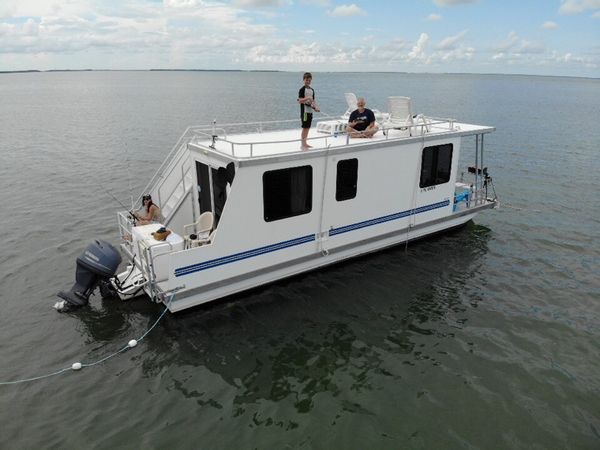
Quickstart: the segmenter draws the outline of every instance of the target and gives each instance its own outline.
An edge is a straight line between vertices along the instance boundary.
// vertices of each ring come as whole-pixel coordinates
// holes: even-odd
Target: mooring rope
[[[71,370],[76,371],[86,367],[92,367],[108,360],[134,347],[146,337],[156,326],[168,311],[175,294],[171,294],[168,302],[161,314],[149,329],[139,338],[130,340],[124,347],[117,351],[94,362],[88,363],[75,362],[70,367],[66,367],[54,372],[34,377],[9,381],[0,381],[0,385],[13,385],[47,378],[61,374]]]

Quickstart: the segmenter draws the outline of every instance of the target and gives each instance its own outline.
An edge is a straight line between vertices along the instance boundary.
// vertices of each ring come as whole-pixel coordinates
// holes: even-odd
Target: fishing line
[[[127,142],[125,142],[126,163],[128,184],[131,206],[130,210],[133,210],[134,206],[135,206],[133,198],[133,193],[131,179],[132,181],[130,166],[130,161]]]
[[[61,374],[71,370],[76,371],[80,370],[83,368],[95,366],[112,358],[134,347],[146,337],[156,326],[161,320],[169,309],[171,303],[175,295],[173,292],[170,297],[168,302],[161,314],[147,331],[139,338],[130,340],[126,345],[117,351],[91,363],[74,362],[70,367],[66,367],[50,373],[34,377],[27,378],[10,381],[0,381],[0,385],[13,385],[47,378]]]
[[[130,209],[122,203],[116,196],[111,193],[108,189],[101,185],[97,183],[97,186],[101,188],[105,193],[111,197],[128,212],[131,217],[134,221],[139,219],[137,217],[133,212],[133,205]],[[133,197],[131,197],[132,199],[132,205],[133,203]]]

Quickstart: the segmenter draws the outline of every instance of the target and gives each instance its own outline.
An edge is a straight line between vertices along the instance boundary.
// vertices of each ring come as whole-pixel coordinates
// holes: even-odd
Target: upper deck
[[[274,156],[359,146],[374,146],[434,140],[444,136],[466,136],[493,132],[496,128],[459,122],[452,119],[443,119],[420,116],[420,119],[411,124],[379,124],[379,130],[372,138],[351,138],[345,131],[347,122],[341,119],[315,121],[309,133],[308,141],[312,148],[305,150],[301,149],[300,128],[267,130],[265,128],[285,125],[290,126],[291,122],[300,124],[298,120],[278,122],[260,122],[245,124],[216,125],[212,127],[194,127],[189,129],[193,136],[189,142],[191,147],[206,152],[213,152],[237,161]],[[247,131],[253,128],[256,131]]]

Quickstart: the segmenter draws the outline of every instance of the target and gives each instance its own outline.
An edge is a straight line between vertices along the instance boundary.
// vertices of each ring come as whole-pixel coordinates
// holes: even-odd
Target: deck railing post
[[[483,172],[484,168],[484,134],[481,134],[481,142],[480,146],[481,152],[481,157],[482,177],[482,189],[483,191],[483,186],[485,178],[484,179],[485,175]],[[483,200],[487,200],[485,197]]]
[[[479,160],[478,155],[479,157],[479,136],[478,134],[474,137],[476,137],[475,160],[475,185],[474,202],[476,207],[478,204],[479,189],[478,182],[478,178]]]

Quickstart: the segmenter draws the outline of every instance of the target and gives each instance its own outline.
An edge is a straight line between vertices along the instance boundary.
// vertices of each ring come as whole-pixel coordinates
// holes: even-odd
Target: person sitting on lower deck
[[[368,138],[373,136],[378,130],[375,120],[374,113],[369,109],[365,108],[366,102],[364,98],[361,97],[357,99],[357,109],[352,112],[349,118],[347,129],[349,136],[353,138]]]
[[[153,223],[163,223],[164,219],[162,215],[158,206],[152,202],[152,198],[148,193],[142,197],[142,201],[143,207],[139,212],[135,214],[139,225],[145,225]]]

